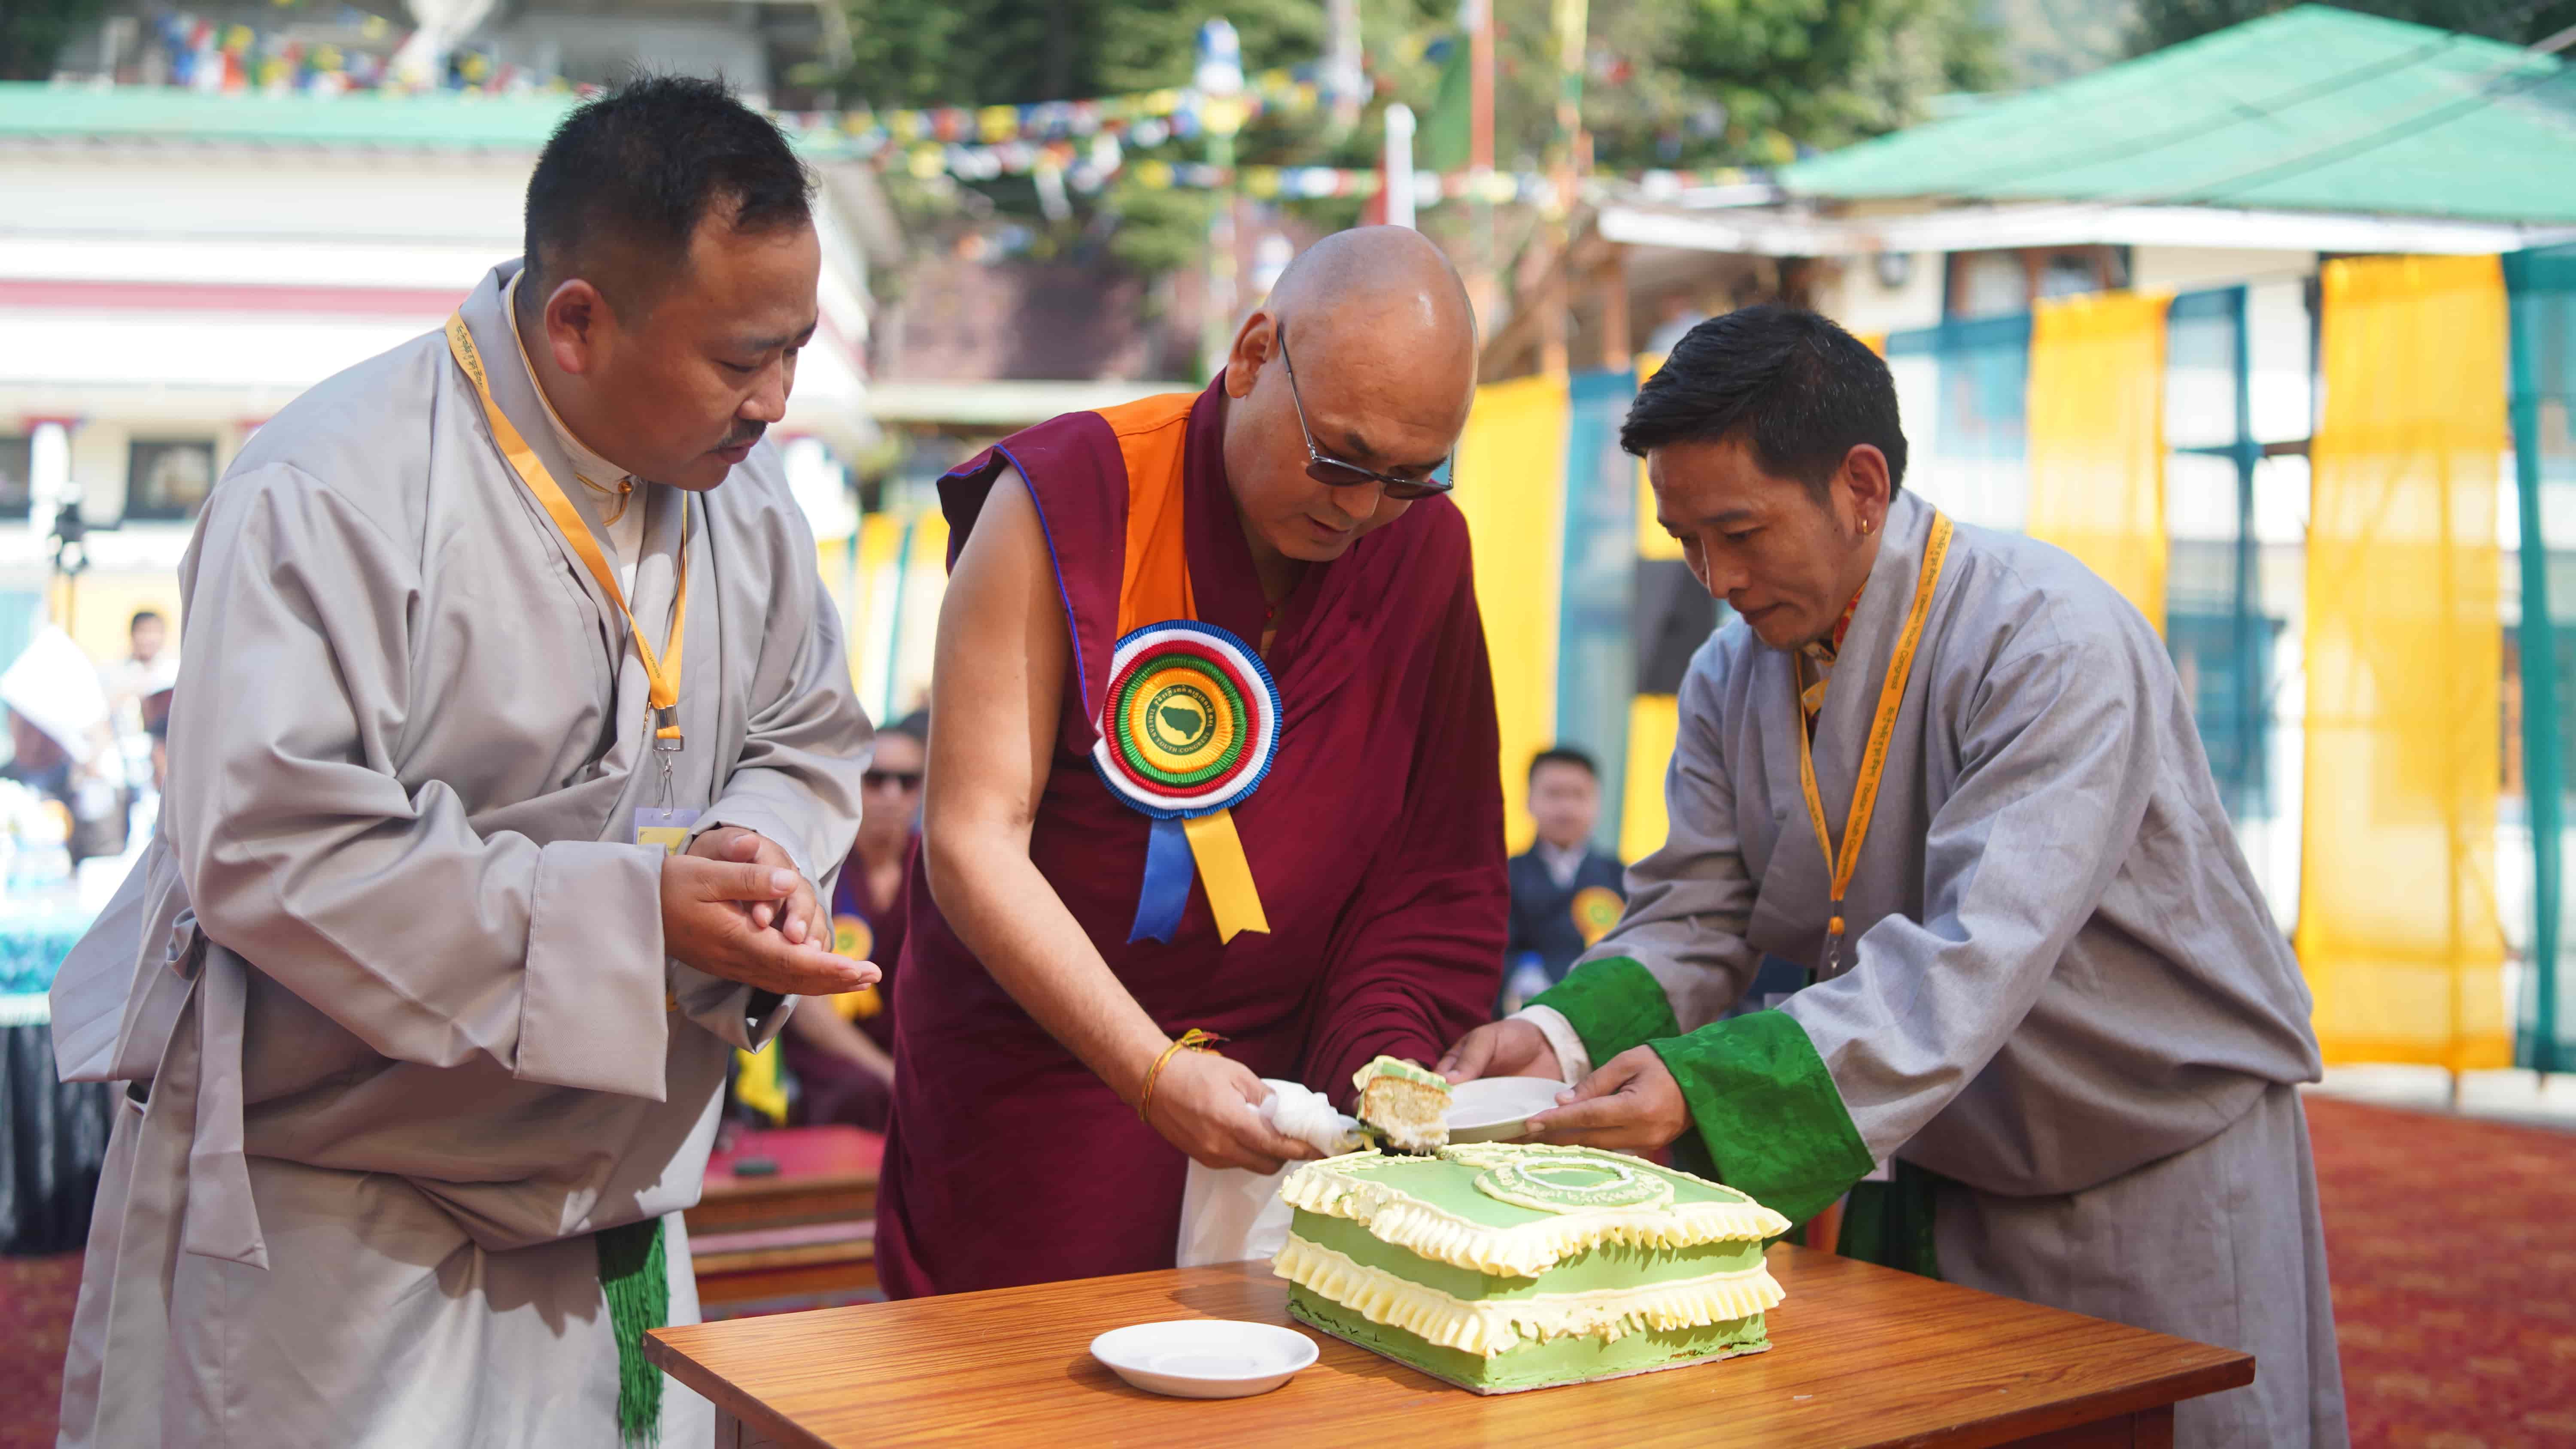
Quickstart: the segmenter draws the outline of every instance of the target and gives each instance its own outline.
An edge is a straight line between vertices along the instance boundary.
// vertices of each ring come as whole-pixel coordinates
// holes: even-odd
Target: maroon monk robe
[[[1166,1034],[1202,1027],[1229,1038],[1221,1051],[1265,1077],[1298,1080],[1345,1102],[1355,1070],[1381,1052],[1426,1063],[1489,1013],[1498,985],[1508,905],[1495,711],[1464,520],[1447,499],[1421,500],[1328,565],[1311,566],[1282,606],[1268,656],[1284,709],[1278,762],[1256,794],[1232,810],[1271,929],[1221,943],[1200,885],[1171,943],[1126,940],[1136,912],[1151,822],[1110,794],[1090,761],[1115,638],[1129,491],[1119,445],[1100,413],[1075,413],[1026,429],[941,480],[953,562],[1005,458],[1019,470],[1038,504],[1074,639],[1054,759],[1031,836],[1031,856],[1125,987]],[[957,938],[941,913],[914,856],[894,1107],[879,1206],[878,1263],[889,1294],[905,1297],[1172,1267],[1188,1161],[1028,1015]],[[1191,405],[1183,450],[1186,551],[1198,616],[1258,645],[1267,609],[1223,468],[1221,383]],[[973,721],[940,719],[938,729],[973,730]]]

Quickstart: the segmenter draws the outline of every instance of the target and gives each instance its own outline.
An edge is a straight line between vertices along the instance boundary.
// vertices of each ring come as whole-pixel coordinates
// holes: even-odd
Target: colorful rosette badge
[[[1257,791],[1278,753],[1281,708],[1277,687],[1257,654],[1233,633],[1209,623],[1177,619],[1138,628],[1118,641],[1092,760],[1100,777],[1123,802],[1154,820],[1131,940],[1171,941],[1186,907],[1192,880],[1203,882],[1222,939],[1269,928],[1230,809]]]

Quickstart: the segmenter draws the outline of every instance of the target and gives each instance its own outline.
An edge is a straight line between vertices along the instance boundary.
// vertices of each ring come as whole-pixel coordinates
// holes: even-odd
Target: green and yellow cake
[[[1763,1262],[1764,1242],[1789,1230],[1788,1220],[1737,1191],[1637,1159],[1591,1149],[1498,1143],[1448,1146],[1431,1158],[1363,1151],[1308,1163],[1286,1178],[1281,1197],[1295,1209],[1290,1236],[1274,1260],[1274,1272],[1290,1281],[1290,1313],[1316,1328],[1478,1393],[1504,1393],[1673,1368],[1766,1349],[1764,1315],[1783,1295]]]

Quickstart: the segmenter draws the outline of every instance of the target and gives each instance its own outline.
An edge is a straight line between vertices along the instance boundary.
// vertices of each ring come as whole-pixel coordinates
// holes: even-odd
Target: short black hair
[[[623,318],[651,304],[658,281],[684,264],[692,234],[712,206],[728,206],[735,229],[754,232],[811,223],[812,177],[773,122],[743,105],[720,80],[652,75],[634,80],[573,110],[555,131],[538,159],[527,190],[524,247],[532,303],[575,274],[595,282]]]
[[[1570,765],[1583,771],[1597,782],[1600,773],[1594,758],[1588,753],[1578,748],[1561,744],[1539,752],[1533,758],[1529,768],[1529,779],[1534,780],[1541,767],[1552,763]]]
[[[146,621],[166,624],[166,618],[157,610],[147,608],[139,610],[133,614],[129,622],[129,633]]]
[[[881,727],[881,732],[903,735],[926,748],[929,730],[929,713],[927,709],[920,709]]]
[[[1820,499],[1853,446],[1872,444],[1886,457],[1891,493],[1901,486],[1908,456],[1892,376],[1884,360],[1830,319],[1804,310],[1761,304],[1697,323],[1677,344],[1658,371],[1642,385],[1621,428],[1620,445],[1635,456],[1677,442],[1716,441],[1741,432],[1764,471],[1802,481]]]

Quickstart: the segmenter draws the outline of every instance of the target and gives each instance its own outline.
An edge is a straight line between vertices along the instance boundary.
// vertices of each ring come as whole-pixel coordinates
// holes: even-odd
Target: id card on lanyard
[[[683,809],[664,806],[644,806],[635,808],[633,837],[636,844],[661,847],[666,856],[679,854],[688,842],[690,829],[704,812],[696,809]]]
[[[662,805],[636,812],[635,839],[638,844],[660,844],[673,853],[685,844],[687,827],[700,812],[670,809],[671,756],[686,747],[677,707],[682,674],[688,585],[689,512],[684,501],[671,628],[662,651],[655,652],[631,610],[615,573],[590,528],[519,431],[495,401],[479,350],[459,310],[451,314],[444,331],[453,357],[475,387],[494,438],[506,460],[623,619],[647,679],[652,749],[662,776]]]
[[[1873,814],[1905,688],[1943,566],[1953,529],[1948,519],[1936,512],[1920,569],[1916,592],[1885,677],[1839,851],[1829,832],[1813,768],[1811,744],[1803,717],[1799,722],[1801,784],[1812,825],[1828,864],[1830,898],[1824,958],[1816,979],[1827,979],[1837,973],[1846,933],[1843,905]],[[1861,1181],[1890,1181],[1891,1162],[1881,1160]],[[1765,997],[1764,1007],[1776,1007],[1788,994]],[[1793,686],[1791,707],[1801,708]]]

